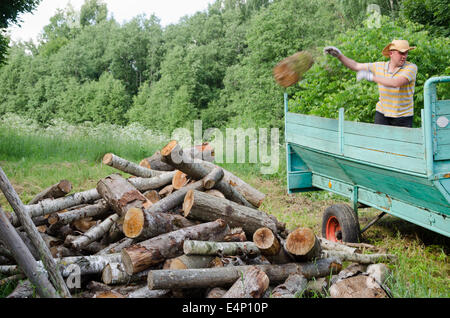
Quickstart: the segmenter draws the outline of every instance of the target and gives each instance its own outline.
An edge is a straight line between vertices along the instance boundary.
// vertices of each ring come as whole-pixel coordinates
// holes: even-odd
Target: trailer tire
[[[352,208],[346,204],[336,204],[328,207],[324,212],[322,222],[322,236],[328,240],[335,242],[342,242],[357,243],[360,239],[360,228],[358,218],[356,214]]]

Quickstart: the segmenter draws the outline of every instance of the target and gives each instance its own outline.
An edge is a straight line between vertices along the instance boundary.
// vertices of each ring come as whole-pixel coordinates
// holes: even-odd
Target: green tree
[[[414,22],[416,22],[426,26],[431,32],[439,36],[450,36],[450,0],[403,0],[401,4],[401,11],[403,16]]]
[[[85,1],[81,8],[80,15],[80,23],[82,27],[98,24],[106,20],[108,12],[107,9],[107,5],[100,0],[85,0]]]

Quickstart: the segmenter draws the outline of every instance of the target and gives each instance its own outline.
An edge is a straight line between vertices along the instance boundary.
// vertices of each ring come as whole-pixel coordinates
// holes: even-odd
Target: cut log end
[[[176,140],[172,140],[160,151],[162,156],[166,156],[170,154],[174,148],[178,145],[178,142]]]
[[[177,259],[173,259],[170,263],[168,269],[173,270],[179,270],[177,269],[183,270],[188,268],[181,260]]]
[[[112,283],[112,272],[111,265],[109,264],[107,264],[104,268],[102,272],[102,281],[106,284],[108,285]]]
[[[314,247],[316,239],[314,233],[311,229],[307,228],[298,228],[289,234],[286,240],[286,249],[291,253],[295,255],[306,255]]]
[[[107,165],[111,165],[113,160],[113,155],[112,153],[108,153],[106,154],[105,154],[102,160],[102,163]]]
[[[144,227],[145,218],[144,213],[142,209],[136,208],[130,208],[127,212],[124,219],[123,228],[123,232],[126,236],[130,238],[134,238],[138,237],[141,233]]]
[[[278,240],[275,236],[273,232],[268,228],[261,228],[256,231],[255,232],[253,236],[253,241],[258,248],[260,249],[263,254],[268,255],[276,255],[278,254],[281,247]]]
[[[139,166],[149,169],[151,169],[151,166],[147,159],[144,159],[140,161]]]
[[[71,192],[72,188],[72,185],[70,181],[66,180],[61,180],[58,185],[58,188],[63,192],[67,194]]]
[[[187,217],[189,214],[193,205],[194,201],[194,191],[192,190],[190,190],[186,193],[183,204],[184,217]]]
[[[177,170],[174,175],[172,181],[173,188],[177,190],[182,188],[183,187],[188,183],[189,180],[188,175],[179,170]]]

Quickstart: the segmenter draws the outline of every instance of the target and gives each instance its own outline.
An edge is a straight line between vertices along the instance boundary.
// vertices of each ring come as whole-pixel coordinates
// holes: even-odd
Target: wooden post
[[[32,283],[36,286],[39,295],[44,298],[60,298],[55,289],[49,281],[46,274],[38,269],[37,263],[31,253],[21,239],[14,228],[4,214],[4,213],[0,206],[0,238],[12,253],[16,261]]]
[[[64,297],[71,298],[70,292],[66,285],[62,276],[58,269],[56,264],[49,249],[42,238],[34,224],[30,216],[26,211],[25,207],[9,181],[1,167],[0,168],[0,187],[11,206],[19,218],[22,225],[24,226],[25,230],[36,248],[39,252],[41,258],[49,274],[50,279],[59,293],[60,292]]]

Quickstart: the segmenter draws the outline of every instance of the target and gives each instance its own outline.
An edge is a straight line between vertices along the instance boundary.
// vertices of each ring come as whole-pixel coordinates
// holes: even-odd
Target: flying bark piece
[[[146,178],[139,177],[129,178],[127,180],[140,191],[143,192],[150,190],[155,190],[165,186],[169,184],[171,184],[175,171],[171,171],[173,172],[167,172],[154,177]]]
[[[262,227],[266,227],[277,233],[277,228],[275,222],[266,213],[256,209],[247,207],[236,203],[229,200],[212,196],[200,191],[192,190],[187,193],[183,205],[185,217],[205,221],[210,221],[218,218],[222,218],[232,227],[242,227],[246,234],[251,235],[257,230]]]
[[[269,286],[269,279],[266,273],[254,266],[250,266],[242,275],[223,296],[222,298],[260,298],[262,296]]]
[[[148,178],[155,177],[167,173],[164,171],[158,171],[150,169],[145,168],[118,156],[110,153],[104,155],[102,163],[121,171],[137,177]]]
[[[115,212],[110,208],[107,202],[103,198],[97,202],[91,205],[84,206],[78,209],[71,210],[66,212],[55,213],[49,216],[48,221],[51,224],[59,223],[64,224],[69,224],[77,220],[90,217],[102,218],[110,215]]]
[[[181,256],[174,258],[166,260],[166,261],[163,267],[165,269],[181,269],[204,268],[208,267],[210,263],[214,258],[214,256],[196,255],[181,255]]]
[[[148,275],[148,270],[143,271],[132,275],[128,275],[125,271],[122,264],[123,263],[114,262],[107,264],[104,268],[102,272],[102,282],[108,285],[113,285],[126,284],[134,282],[145,281]]]
[[[148,200],[143,195],[143,194],[124,178],[117,174],[113,174],[98,181],[97,186],[97,190],[115,212],[124,217],[129,208],[142,208]]]
[[[14,228],[4,214],[4,213],[0,206],[0,238],[7,246],[13,255],[19,265],[27,276],[33,283],[35,285],[40,296],[44,298],[59,298],[59,297],[55,289],[47,278],[46,274],[38,270],[38,266],[34,258],[19,236]]]
[[[382,287],[377,283],[373,277],[369,276],[362,275],[358,275],[340,281],[332,285],[329,289],[330,297],[333,298],[388,298],[388,294],[384,291]]]
[[[303,292],[307,287],[308,281],[303,275],[299,274],[293,274],[288,277],[284,283],[277,286],[272,290],[271,296],[274,298],[295,298],[298,294]]]
[[[91,228],[86,232],[79,236],[79,237],[70,243],[73,248],[78,250],[82,248],[99,239],[110,229],[114,222],[117,222],[119,218],[119,214],[113,214],[107,218],[102,222],[96,226]]]
[[[64,280],[59,271],[49,249],[40,235],[33,223],[30,216],[27,212],[25,207],[6,176],[0,166],[0,187],[9,203],[19,218],[22,225],[25,229],[33,244],[38,250],[50,278],[50,280],[53,284],[56,290],[64,297],[70,298],[71,296],[70,292],[66,285]]]
[[[213,242],[207,241],[185,240],[183,246],[183,250],[186,255],[215,255],[226,256],[245,255],[249,257],[254,257],[260,254],[259,248],[252,242]]]
[[[168,289],[177,288],[181,289],[188,288],[209,288],[226,286],[230,286],[248,269],[250,265],[240,266],[221,267],[198,269],[174,270],[150,270],[148,276],[148,287],[151,289]],[[327,258],[325,259],[319,259],[314,262],[302,263],[291,263],[279,265],[252,265],[264,271],[267,275],[271,283],[281,283],[285,281],[290,274],[302,274],[308,279],[315,277],[323,277],[340,271],[342,267],[340,261],[334,258]]]
[[[343,261],[356,262],[362,264],[371,264],[388,261],[396,261],[398,256],[391,254],[370,254],[348,253],[336,251],[326,250],[322,250],[322,257],[336,257]]]
[[[210,173],[204,178],[203,179],[203,185],[205,189],[209,190],[213,188],[217,182],[221,180],[223,178],[224,174],[223,169],[220,167],[214,167],[216,168],[212,169]]]
[[[123,231],[126,237],[141,240],[147,239],[169,232],[195,225],[195,223],[179,215],[157,212],[151,212],[147,213],[141,209],[135,208],[129,209],[124,218]]]
[[[204,223],[164,234],[158,236],[131,246],[122,250],[122,261],[125,267],[126,272],[130,275],[145,270],[151,266],[162,262],[168,258],[173,258],[183,254],[183,244],[186,239],[199,240],[212,240],[216,241],[220,240],[229,232],[229,228],[225,221],[219,219],[212,222]]]
[[[189,182],[189,177],[183,172],[177,169],[173,177],[172,182],[173,188],[176,190],[180,189],[184,186]]]
[[[67,180],[61,180],[61,181],[47,188],[41,192],[36,195],[28,204],[29,205],[35,204],[45,199],[53,199],[63,197],[72,191],[72,184]]]
[[[298,261],[307,261],[312,260],[321,256],[321,248],[320,243],[316,236],[312,230],[308,228],[297,228],[288,235],[285,242],[284,247],[287,252],[292,255]]]
[[[36,204],[24,206],[26,211],[31,218],[42,216],[61,211],[67,208],[87,203],[91,203],[96,200],[101,199],[101,195],[97,191],[96,189],[92,189],[76,193],[63,197],[55,199],[46,199],[41,201]],[[21,224],[18,217],[15,213],[11,213],[10,218],[11,223],[15,226],[17,226]]]
[[[179,170],[185,173],[192,178],[196,180],[202,179],[210,173],[212,169],[208,169],[203,165],[203,161],[199,160],[193,160],[186,155],[184,155],[181,146],[176,141],[172,141],[161,150],[161,153],[163,157],[163,161],[173,166]],[[221,192],[230,200],[249,207],[254,207],[241,193],[228,183],[222,179],[215,183],[215,188]]]
[[[253,235],[253,241],[260,250],[263,255],[268,256],[274,256],[279,254],[281,248],[282,248],[278,239],[274,233],[268,227],[263,227],[256,230]]]
[[[139,165],[145,168],[160,171],[173,171],[176,169],[175,168],[161,160],[162,157],[160,152],[156,151],[152,156],[144,159],[139,163]]]

